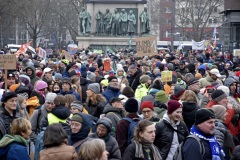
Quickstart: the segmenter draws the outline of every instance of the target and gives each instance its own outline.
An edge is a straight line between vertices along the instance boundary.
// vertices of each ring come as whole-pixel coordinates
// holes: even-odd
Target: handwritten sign
[[[161,74],[161,81],[163,82],[167,82],[172,81],[172,71],[163,71]]]
[[[0,68],[3,69],[16,69],[16,55],[0,55]]]
[[[234,49],[233,51],[233,55],[236,56],[240,56],[240,49]]]
[[[72,56],[70,55],[71,54],[65,51],[64,53],[65,59],[66,59],[70,62],[72,62]]]
[[[156,36],[152,36],[150,37],[142,37],[136,38],[136,45],[137,55],[135,56],[140,56],[153,55],[157,53],[157,43]]]

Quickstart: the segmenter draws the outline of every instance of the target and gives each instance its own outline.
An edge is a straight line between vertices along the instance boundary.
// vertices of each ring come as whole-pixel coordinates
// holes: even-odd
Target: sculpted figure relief
[[[91,32],[91,17],[89,13],[89,12],[86,11],[84,7],[83,7],[81,11],[80,12],[79,16],[80,20],[81,32],[84,34],[90,32]]]
[[[105,28],[104,32],[108,35],[112,34],[111,33],[111,30],[112,16],[109,9],[106,9],[106,13],[104,17],[104,30]]]
[[[150,29],[149,21],[149,17],[147,12],[147,8],[144,8],[144,10],[140,15],[140,30],[142,34],[147,33],[149,33]]]
[[[119,24],[119,19],[120,15],[117,9],[115,9],[114,12],[114,14],[112,14],[112,22],[111,35],[119,35],[119,31],[120,27]]]
[[[128,15],[125,9],[122,9],[121,12],[119,20],[120,20],[121,34],[121,35],[125,36],[127,33],[127,27],[128,19]]]
[[[134,15],[132,10],[129,11],[128,20],[128,32],[129,36],[130,36],[134,35],[135,31],[136,20],[135,15]]]
[[[104,29],[104,22],[103,18],[104,18],[102,13],[100,9],[96,15],[96,19],[95,17],[96,21],[96,32],[97,36],[99,33],[103,33]]]

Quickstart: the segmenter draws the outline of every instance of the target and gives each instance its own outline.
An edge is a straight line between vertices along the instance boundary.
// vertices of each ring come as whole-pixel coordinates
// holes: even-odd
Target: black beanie
[[[18,96],[17,95],[15,92],[6,92],[8,93],[4,93],[2,97],[1,102],[6,102],[10,99]]]
[[[202,109],[198,109],[196,112],[195,117],[195,125],[201,124],[202,123],[210,119],[215,119],[214,111],[210,109],[200,108]]]
[[[212,100],[216,102],[218,102],[223,99],[227,97],[227,95],[225,94],[226,93],[219,89],[215,90],[214,90],[211,95]]]
[[[117,78],[116,76],[109,76],[108,78],[108,82],[110,82],[114,79],[118,79]]]
[[[136,113],[138,110],[138,101],[137,100],[133,98],[130,98],[125,102],[124,106],[125,110],[130,113]]]

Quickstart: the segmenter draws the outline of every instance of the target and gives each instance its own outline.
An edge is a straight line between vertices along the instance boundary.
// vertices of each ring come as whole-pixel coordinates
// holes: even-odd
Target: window
[[[215,6],[213,10],[215,11],[213,12],[218,12],[218,8],[216,7]]]
[[[171,13],[171,9],[167,7],[165,8],[164,9],[164,13]]]
[[[214,20],[214,23],[218,23],[218,21],[216,17]]]
[[[208,20],[209,24],[212,24],[212,19],[210,19]]]
[[[186,19],[186,24],[189,25],[190,24],[190,20],[188,19]]]

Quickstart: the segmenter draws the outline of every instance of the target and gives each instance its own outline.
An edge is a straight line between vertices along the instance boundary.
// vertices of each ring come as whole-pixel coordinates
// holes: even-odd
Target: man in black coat
[[[129,82],[129,86],[133,89],[134,93],[136,89],[140,84],[140,83],[139,81],[142,74],[140,69],[138,69],[135,65],[131,65],[133,66],[130,66],[128,72],[129,72],[129,76],[128,74],[127,78]]]

